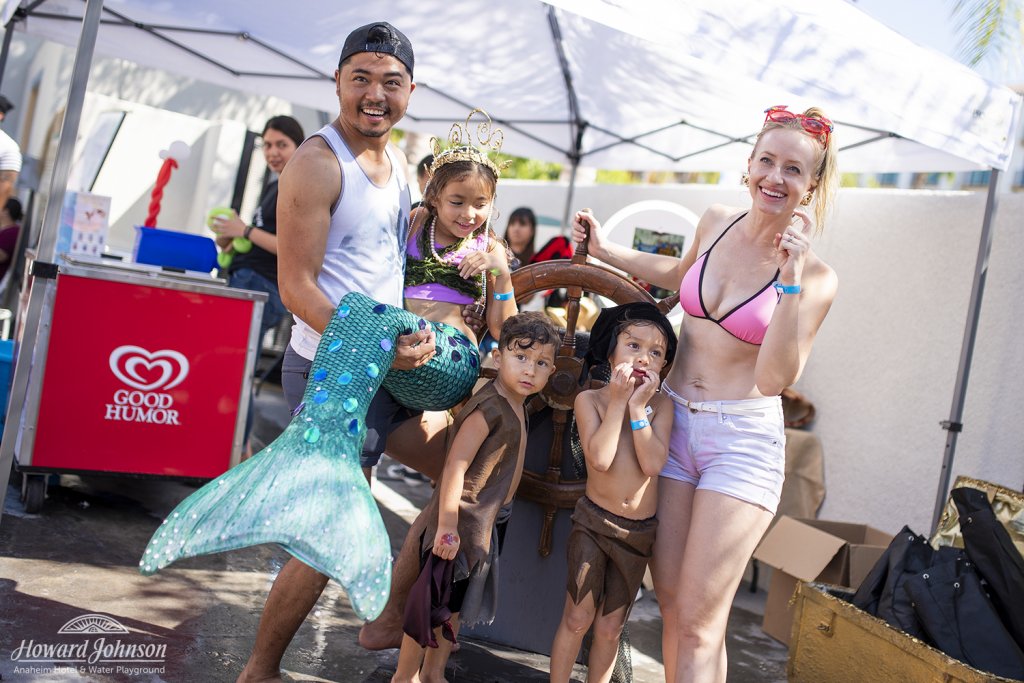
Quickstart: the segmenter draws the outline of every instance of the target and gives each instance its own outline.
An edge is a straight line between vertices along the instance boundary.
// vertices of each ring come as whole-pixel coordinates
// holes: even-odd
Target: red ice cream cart
[[[40,318],[26,320],[18,354],[32,354],[16,364],[0,462],[5,462],[11,448],[23,478],[22,498],[28,511],[36,511],[44,501],[47,473],[88,473],[206,479],[217,476],[239,461],[265,294],[226,287],[223,281],[201,273],[172,273],[156,266],[69,256],[45,278],[36,267],[29,297],[43,297]]]

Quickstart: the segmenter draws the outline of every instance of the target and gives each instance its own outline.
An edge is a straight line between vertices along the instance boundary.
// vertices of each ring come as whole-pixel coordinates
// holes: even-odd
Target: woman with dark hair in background
[[[287,312],[278,291],[277,225],[278,176],[305,138],[302,127],[297,120],[289,116],[282,115],[270,118],[266,123],[262,135],[262,152],[273,177],[264,189],[250,225],[242,221],[233,209],[226,215],[215,215],[209,224],[215,234],[218,247],[231,256],[226,267],[229,287],[253,290],[267,293],[256,349],[257,364],[260,356],[263,336],[279,324]],[[245,432],[245,450],[249,453],[249,438],[253,421],[251,396]],[[240,243],[248,247],[244,252],[238,248]],[[237,237],[247,241],[235,242]]]
[[[504,236],[505,241],[518,263],[513,262],[513,270],[528,264],[534,255],[537,220],[534,211],[527,207],[519,207],[511,213]]]

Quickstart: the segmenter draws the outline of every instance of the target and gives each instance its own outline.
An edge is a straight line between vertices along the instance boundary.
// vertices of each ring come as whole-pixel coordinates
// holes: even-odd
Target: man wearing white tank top
[[[319,339],[342,295],[357,290],[384,303],[401,306],[405,243],[408,232],[410,199],[404,154],[389,144],[390,130],[405,114],[412,91],[413,50],[406,36],[384,21],[357,28],[345,40],[335,77],[340,109],[339,117],[300,146],[281,175],[278,206],[279,283],[282,300],[295,317],[292,339],[283,361],[282,378],[286,397],[293,406],[300,401]],[[326,585],[328,578],[292,557],[279,573],[270,592],[259,625],[253,651],[238,681],[280,680],[280,665],[284,652]],[[397,355],[392,368],[408,370],[428,362],[434,353],[434,338],[430,328],[398,338]]]

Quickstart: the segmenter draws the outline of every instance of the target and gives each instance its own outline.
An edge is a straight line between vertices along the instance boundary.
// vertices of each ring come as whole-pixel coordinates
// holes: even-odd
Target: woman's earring
[[[813,196],[811,192],[807,192],[801,200],[800,203],[803,206],[807,206],[812,202]]]
[[[745,186],[749,186],[749,184],[750,178],[749,173],[743,173],[741,180],[741,183]]]

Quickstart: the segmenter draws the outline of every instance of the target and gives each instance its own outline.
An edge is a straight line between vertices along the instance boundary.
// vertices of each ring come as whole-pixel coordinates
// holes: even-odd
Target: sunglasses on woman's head
[[[774,106],[765,110],[766,115],[765,122],[770,121],[781,124],[788,124],[795,120],[799,122],[803,129],[816,137],[824,136],[821,143],[826,147],[830,134],[833,130],[833,122],[825,117],[815,116],[808,116],[791,112],[784,106]]]

